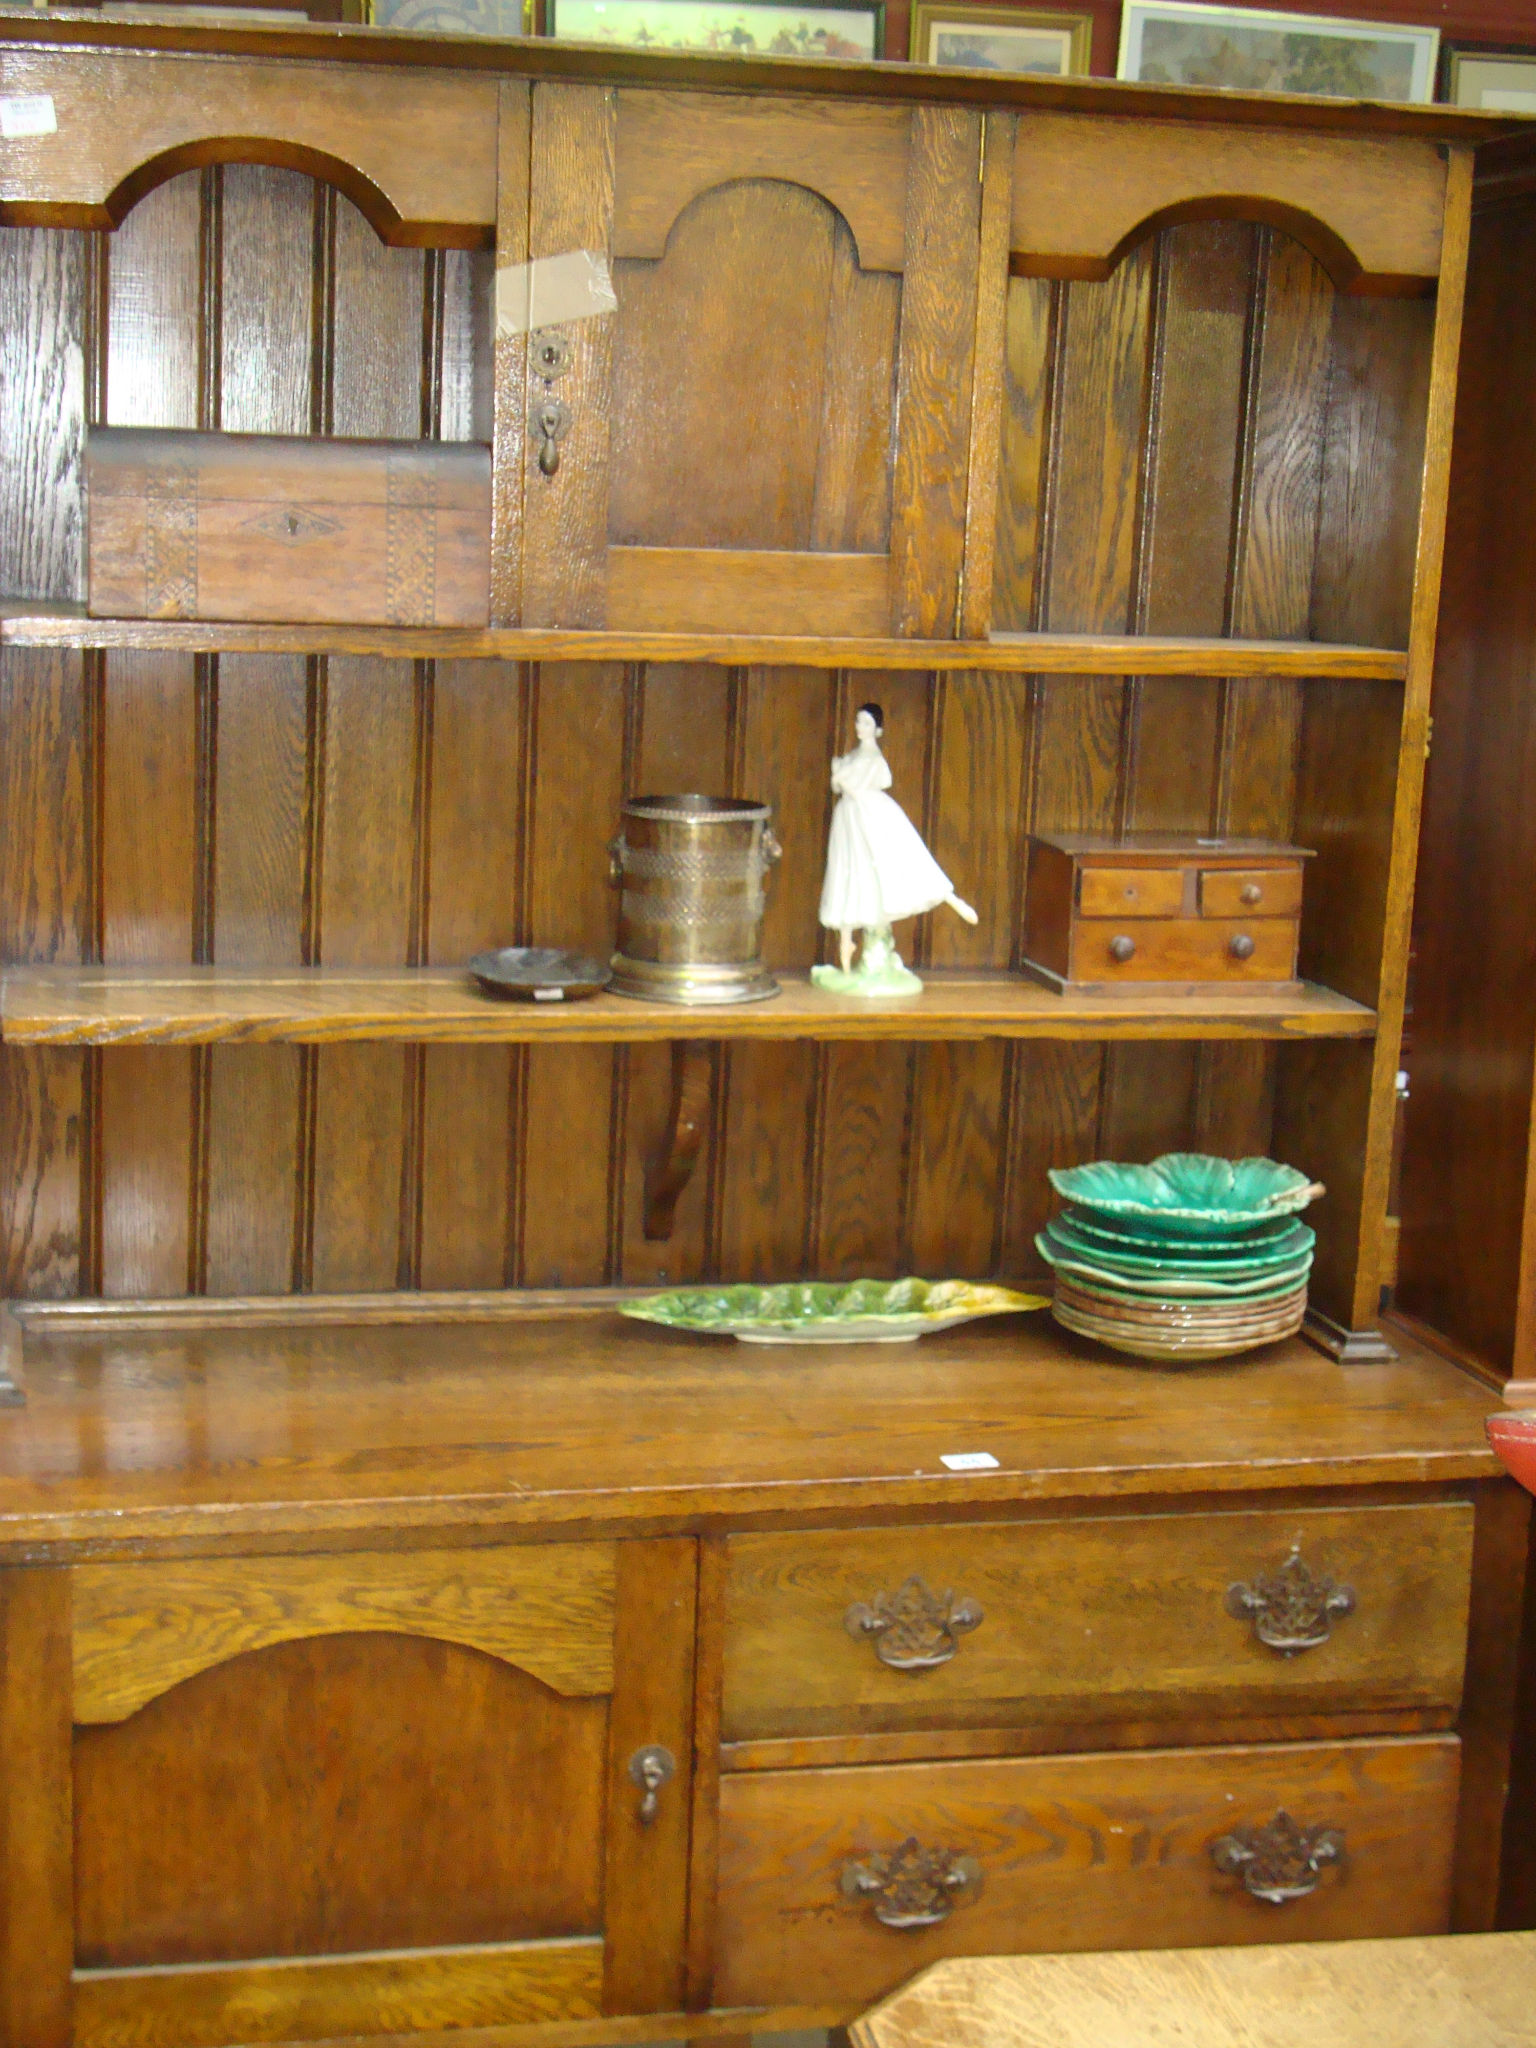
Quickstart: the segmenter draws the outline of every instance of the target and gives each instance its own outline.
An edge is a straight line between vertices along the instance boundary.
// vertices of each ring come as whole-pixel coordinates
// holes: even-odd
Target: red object
[[[1490,1417],[1486,1425],[1488,1437],[1495,1452],[1512,1476],[1529,1491],[1536,1495],[1536,1411],[1519,1411]]]

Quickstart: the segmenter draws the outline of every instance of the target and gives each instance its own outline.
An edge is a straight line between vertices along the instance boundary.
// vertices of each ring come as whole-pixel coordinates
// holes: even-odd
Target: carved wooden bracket
[[[672,1048],[672,1099],[667,1128],[660,1148],[648,1163],[644,1183],[643,1235],[649,1241],[664,1241],[672,1236],[677,1202],[692,1177],[710,1117],[713,1088],[714,1060],[708,1042],[674,1040]]]

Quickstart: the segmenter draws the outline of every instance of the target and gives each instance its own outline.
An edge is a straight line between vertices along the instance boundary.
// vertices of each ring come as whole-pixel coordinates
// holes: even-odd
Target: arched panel
[[[1016,275],[1103,280],[1127,252],[1161,228],[1181,222],[1225,218],[1279,227],[1309,250],[1341,289],[1372,295],[1419,295],[1429,291],[1439,271],[1446,166],[1434,144],[1409,137],[1278,136],[1169,123],[1136,125],[1091,117],[1045,114],[1021,118],[1015,147],[1011,260]]]
[[[212,163],[253,162],[307,172],[334,184],[354,201],[386,242],[401,246],[489,247],[495,224],[496,81],[452,74],[390,72],[99,52],[12,52],[0,60],[0,89],[6,94],[48,94],[55,104],[58,131],[8,147],[0,164],[0,223],[97,228],[114,227],[142,195],[184,170]]]
[[[620,546],[703,547],[880,552],[887,544],[890,513],[890,463],[899,285],[894,277],[861,272],[852,234],[832,205],[802,184],[759,179],[723,184],[693,200],[676,219],[660,262],[624,261],[614,269],[620,304],[614,339],[610,538]]]
[[[358,1633],[274,1645],[199,1674],[121,1725],[77,1730],[72,1744],[77,1963],[90,1969],[347,1955],[598,1935],[602,1926],[608,1702],[559,1698],[520,1671],[457,1645]],[[185,2033],[122,2033],[116,2040],[197,2040],[191,2025]],[[263,2038],[240,2027],[237,2007],[222,2041]]]
[[[613,253],[620,258],[660,258],[679,214],[703,193],[732,178],[781,179],[806,186],[833,205],[849,225],[863,270],[899,272],[904,269],[910,115],[901,107],[631,90],[620,93]]]
[[[612,1690],[613,1545],[581,1544],[405,1553],[205,1560],[77,1567],[73,1573],[74,1720],[77,1726],[121,1721],[186,1679],[250,1651],[317,1635],[374,1632],[429,1638],[474,1648],[530,1673],[557,1694],[593,1698]]]

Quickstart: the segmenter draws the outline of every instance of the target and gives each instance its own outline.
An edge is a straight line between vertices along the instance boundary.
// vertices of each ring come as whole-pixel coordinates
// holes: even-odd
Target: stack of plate
[[[1049,1179],[1068,1204],[1035,1241],[1056,1276],[1053,1315],[1062,1326],[1129,1355],[1168,1361],[1200,1361],[1232,1355],[1295,1334],[1303,1319],[1316,1234],[1295,1213],[1324,1191],[1296,1170],[1266,1159],[1227,1160],[1199,1154],[1167,1154],[1144,1167],[1102,1162],[1052,1172]]]

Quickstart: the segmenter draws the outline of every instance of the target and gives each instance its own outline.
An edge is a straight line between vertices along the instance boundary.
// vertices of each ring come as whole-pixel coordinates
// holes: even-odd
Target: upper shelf
[[[1408,657],[1400,650],[1306,641],[1099,634],[1000,634],[984,641],[545,629],[493,629],[228,623],[184,620],[90,619],[79,606],[0,599],[0,646],[281,654],[368,655],[403,658],[682,662],[885,670],[984,670],[988,672],[1318,677],[1403,680]]]
[[[682,1039],[897,1039],[1070,1038],[1101,1039],[1370,1037],[1376,1026],[1375,1012],[1321,987],[1304,983],[1296,994],[1118,994],[1100,997],[1060,996],[1031,982],[998,973],[931,972],[921,996],[876,1001],[838,996],[812,987],[804,974],[781,974],[781,995],[769,1001],[718,1007],[686,1007],[607,994],[561,1006],[505,1002],[486,997],[460,969],[386,970],[30,967],[11,970],[0,982],[0,1035],[7,1043],[69,1045],[265,1042],[321,1043],[351,1040],[627,1042]]]

